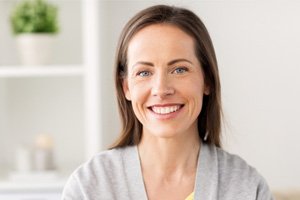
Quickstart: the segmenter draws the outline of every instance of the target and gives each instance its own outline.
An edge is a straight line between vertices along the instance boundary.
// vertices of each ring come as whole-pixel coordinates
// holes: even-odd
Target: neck
[[[181,176],[187,173],[195,173],[197,168],[198,155],[200,148],[200,139],[198,133],[190,133],[189,135],[183,134],[181,136],[169,138],[159,138],[154,136],[150,134],[144,133],[141,141],[138,147],[141,161],[142,169],[146,171],[150,171],[164,177]]]

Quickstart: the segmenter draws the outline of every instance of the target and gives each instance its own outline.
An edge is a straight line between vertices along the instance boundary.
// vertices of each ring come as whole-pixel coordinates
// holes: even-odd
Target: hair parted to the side
[[[115,84],[117,93],[117,97],[122,126],[121,134],[117,141],[113,144],[111,148],[124,147],[130,145],[137,145],[140,141],[142,133],[142,125],[138,120],[134,113],[131,103],[125,97],[122,84],[127,75],[127,52],[130,41],[137,32],[145,27],[150,25],[162,23],[176,26],[192,37],[194,39],[195,47],[195,53],[203,69],[205,82],[208,87],[210,92],[209,95],[204,95],[202,109],[198,119],[198,127],[199,135],[202,141],[209,144],[213,144],[219,147],[221,146],[221,118],[222,114],[221,103],[221,89],[216,56],[212,42],[208,32],[205,26],[198,16],[191,11],[186,9],[172,6],[162,5],[157,5],[145,9],[136,14],[125,26],[121,34],[116,52],[115,73]],[[204,140],[206,133],[208,133],[206,140]]]

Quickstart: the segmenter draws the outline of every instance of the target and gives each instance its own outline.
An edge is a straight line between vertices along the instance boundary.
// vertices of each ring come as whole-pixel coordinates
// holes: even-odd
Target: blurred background
[[[284,199],[284,195],[293,194],[300,190],[300,137],[299,133],[300,99],[300,11],[300,1],[262,1],[240,0],[201,1],[131,1],[69,0],[47,0],[57,8],[57,18],[58,30],[51,33],[52,54],[50,60],[26,61],[22,60],[18,41],[21,35],[13,32],[11,19],[12,13],[20,1],[16,0],[0,0],[0,199],[20,199],[24,197],[31,199],[59,199],[64,183],[71,172],[96,153],[107,148],[118,135],[120,127],[113,80],[113,68],[115,48],[122,28],[129,19],[141,9],[157,4],[165,4],[185,7],[195,12],[203,21],[208,29],[214,44],[218,60],[221,80],[224,112],[223,143],[224,149],[243,158],[263,175],[273,191]],[[39,47],[38,55],[43,54],[43,47]]]

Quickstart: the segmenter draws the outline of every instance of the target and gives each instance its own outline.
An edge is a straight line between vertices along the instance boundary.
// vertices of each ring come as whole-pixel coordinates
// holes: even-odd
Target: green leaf
[[[58,8],[55,6],[49,3],[44,0],[22,0],[14,8],[11,13],[10,20],[12,29],[15,34],[26,33],[57,33],[59,29],[58,26]]]

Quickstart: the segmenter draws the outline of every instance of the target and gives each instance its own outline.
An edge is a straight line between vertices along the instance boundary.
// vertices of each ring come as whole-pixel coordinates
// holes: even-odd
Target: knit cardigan
[[[62,197],[63,200],[147,200],[147,195],[143,180],[140,161],[137,146],[128,146],[128,147],[109,150],[100,153],[74,171],[65,186]],[[273,200],[271,193],[265,180],[254,168],[250,166],[242,159],[238,156],[230,154],[221,149],[214,146],[202,143],[199,155],[196,177],[194,188],[194,200]]]

